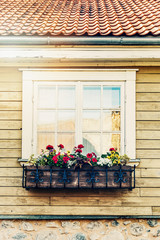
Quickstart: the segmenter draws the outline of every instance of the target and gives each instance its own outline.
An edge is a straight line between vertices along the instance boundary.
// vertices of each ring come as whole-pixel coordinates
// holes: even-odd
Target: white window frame
[[[34,113],[33,105],[34,99],[34,86],[36,82],[53,82],[51,81],[60,82],[75,82],[84,81],[89,83],[94,84],[94,82],[104,82],[110,85],[118,85],[124,86],[124,90],[122,93],[122,95],[124,91],[124,120],[124,125],[125,126],[121,125],[122,129],[122,135],[124,132],[124,147],[122,142],[123,147],[122,154],[126,153],[131,159],[136,159],[136,120],[135,113],[136,115],[135,103],[136,89],[135,91],[136,73],[137,69],[20,69],[23,73],[23,92],[22,115],[22,158],[27,159],[34,151],[33,137],[34,129],[34,125],[33,121]]]

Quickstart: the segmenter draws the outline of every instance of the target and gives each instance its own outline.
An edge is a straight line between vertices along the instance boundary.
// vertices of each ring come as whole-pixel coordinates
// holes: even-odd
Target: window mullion
[[[76,94],[77,102],[76,110],[77,114],[76,115],[77,117],[76,124],[77,122],[76,126],[77,124],[76,135],[76,145],[82,143],[82,113],[83,97],[83,93],[82,84],[81,82],[77,82]]]

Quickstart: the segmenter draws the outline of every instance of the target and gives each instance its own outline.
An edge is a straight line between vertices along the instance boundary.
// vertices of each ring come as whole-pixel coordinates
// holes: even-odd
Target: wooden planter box
[[[42,166],[23,166],[23,173],[22,186],[27,189],[36,188],[51,188],[55,189],[68,188],[74,188],[78,189],[86,188],[88,189],[93,188],[95,189],[110,188],[114,189],[125,188],[132,190],[132,188],[135,188],[135,167],[133,168],[130,166],[123,166],[121,165],[117,166],[113,166],[109,168],[107,167],[92,167],[86,164],[81,169],[77,169],[71,168],[69,169],[56,167]]]

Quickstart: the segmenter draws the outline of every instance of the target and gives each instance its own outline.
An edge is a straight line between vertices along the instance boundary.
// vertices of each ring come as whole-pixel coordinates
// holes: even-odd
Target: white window
[[[65,69],[45,70],[35,69],[31,70],[23,69],[23,120],[22,131],[22,158],[28,158],[31,153],[38,154],[42,148],[49,144],[56,146],[61,143],[65,145],[66,150],[71,150],[76,145],[82,143],[85,147],[85,152],[95,152],[99,155],[106,152],[111,147],[116,147],[122,154],[127,153],[131,158],[135,158],[135,88],[136,70],[101,70],[93,69],[69,70]]]

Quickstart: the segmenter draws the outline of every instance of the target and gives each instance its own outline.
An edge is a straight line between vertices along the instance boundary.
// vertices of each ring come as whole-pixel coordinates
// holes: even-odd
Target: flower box
[[[23,166],[23,180],[22,184],[24,188],[29,189],[36,188],[43,189],[47,188],[60,189],[70,189],[74,188],[79,189],[109,189],[124,189],[124,188],[132,190],[132,188],[135,188],[135,166],[133,169],[131,166],[123,165],[119,165],[110,167],[106,166],[101,167],[99,166],[93,167],[85,163],[82,168],[76,168],[72,167],[68,169],[68,168],[53,167],[47,166]]]

